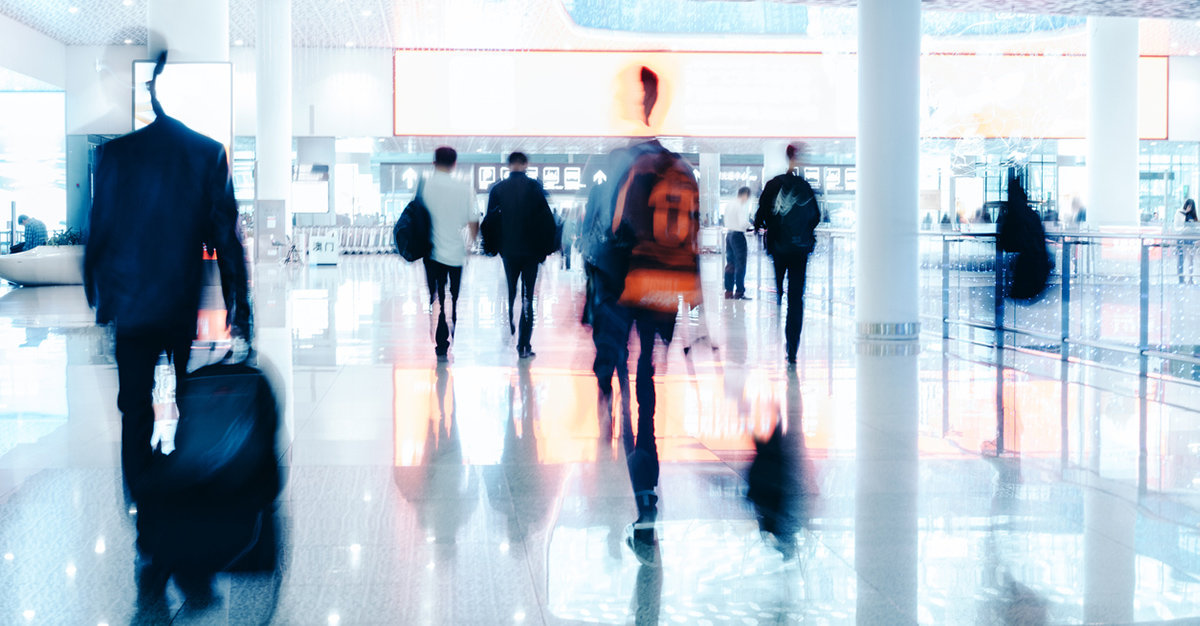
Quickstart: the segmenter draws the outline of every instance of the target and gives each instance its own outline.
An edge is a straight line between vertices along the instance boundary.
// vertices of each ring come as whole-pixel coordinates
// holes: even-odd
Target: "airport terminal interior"
[[[1183,0],[0,0],[0,624],[980,624],[984,625],[1200,623],[1200,239],[1193,198],[1200,194],[1200,5]],[[124,472],[115,326],[99,323],[82,285],[103,146],[167,115],[221,146],[234,194],[254,316],[250,360],[274,397],[270,442],[231,428],[196,444],[224,391],[188,399],[164,353],[154,371],[153,457],[164,494],[135,491]],[[398,255],[393,226],[436,172],[435,150],[456,150],[452,174],[482,220],[498,182],[519,179],[509,153],[523,152],[562,233],[532,282],[532,355],[521,345],[502,257],[469,240],[448,352],[436,348],[440,331],[423,264]],[[606,396],[597,369],[604,312],[636,310],[597,302],[597,243],[591,220],[622,202],[633,171],[617,157],[652,145],[670,155],[697,192],[690,233],[700,285],[654,317],[639,317]],[[769,181],[788,170],[812,187],[820,215],[801,282],[777,284],[770,230],[747,225]],[[190,370],[244,347],[227,327],[219,259],[197,249],[205,271]],[[1015,296],[1023,258],[997,235],[1022,189],[1050,272],[1032,297]],[[278,493],[248,516],[221,488],[262,471],[214,458],[258,443],[280,476]],[[119,250],[144,248],[176,222],[117,220]],[[674,332],[645,343],[646,320],[673,320]],[[786,343],[789,309],[803,313],[795,356]],[[646,450],[652,450],[656,484],[645,487]],[[138,283],[126,290],[154,302]]]

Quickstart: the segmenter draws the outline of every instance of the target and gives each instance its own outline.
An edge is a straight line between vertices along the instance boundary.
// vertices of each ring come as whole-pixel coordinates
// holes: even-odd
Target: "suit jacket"
[[[169,333],[194,337],[204,276],[203,247],[217,252],[224,300],[234,332],[249,339],[251,316],[244,251],[238,231],[238,215],[226,153],[221,144],[192,130],[173,118],[161,116],[148,126],[98,147],[93,202],[90,214],[85,255],[84,284],[90,306],[96,307],[98,323],[114,323],[119,332]]]
[[[546,256],[554,251],[554,241],[557,228],[554,217],[549,207],[545,192],[540,183],[530,178],[523,172],[511,172],[508,178],[493,185],[489,193],[487,213],[500,212],[500,239],[499,252],[502,257],[544,260]]]

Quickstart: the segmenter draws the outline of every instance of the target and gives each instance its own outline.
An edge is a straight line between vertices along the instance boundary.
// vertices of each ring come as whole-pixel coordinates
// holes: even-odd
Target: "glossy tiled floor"
[[[584,286],[582,274],[547,262],[539,286],[534,360],[519,365],[504,323],[499,260],[472,257],[467,268],[452,364],[436,365],[418,269],[392,257],[344,257],[339,267],[258,267],[255,275],[260,349],[282,374],[289,403],[284,439],[289,480],[281,501],[286,530],[284,565],[275,576],[221,575],[217,606],[196,610],[172,587],[168,613],[136,615],[132,516],[121,498],[115,375],[108,336],[93,327],[78,288],[16,289],[0,294],[0,624],[110,624],[172,619],[175,623],[396,624],[728,623],[999,624],[1159,622],[1200,618],[1200,398],[1188,382],[1156,382],[1141,396],[1137,377],[1024,352],[1008,353],[999,372],[990,351],[930,337],[919,354],[892,354],[855,343],[846,322],[809,311],[799,367],[785,370],[773,296],[753,289],[750,303],[720,299],[717,258],[706,258],[712,333],[721,349],[686,360],[679,345],[698,334],[698,320],[688,320],[681,338],[659,355],[660,567],[642,566],[624,542],[624,528],[636,515],[620,445],[599,433],[590,336],[577,322]],[[765,440],[779,420],[800,460],[804,524],[795,558],[786,559],[762,535],[744,493],[756,439]],[[1004,417],[1005,455],[980,454],[995,449],[998,417]],[[1137,444],[1143,415],[1150,441],[1143,469]]]

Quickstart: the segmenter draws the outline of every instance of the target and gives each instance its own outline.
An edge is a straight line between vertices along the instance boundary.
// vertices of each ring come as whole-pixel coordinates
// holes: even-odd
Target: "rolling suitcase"
[[[282,486],[276,444],[280,411],[268,376],[263,370],[244,363],[236,364],[219,363],[205,366],[192,373],[174,398],[180,414],[171,455],[160,457],[160,476],[165,488],[160,496],[139,503],[139,531],[154,555],[171,570],[210,573],[223,570],[266,571],[274,568],[277,557],[277,521],[275,517],[275,500]]]

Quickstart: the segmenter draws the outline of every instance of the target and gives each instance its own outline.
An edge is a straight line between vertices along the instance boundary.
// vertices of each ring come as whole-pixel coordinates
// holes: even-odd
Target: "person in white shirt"
[[[452,177],[457,158],[456,150],[448,147],[439,147],[435,152],[434,165],[436,170],[423,184],[421,195],[431,217],[432,252],[424,260],[424,264],[431,306],[435,305],[438,318],[435,340],[435,351],[440,361],[448,360],[448,354],[457,316],[457,301],[460,293],[462,270],[468,251],[468,241],[474,241],[478,231],[479,216],[476,201],[470,183]],[[448,325],[444,308],[447,283],[451,294],[451,314]],[[468,232],[468,239],[464,239],[464,229]]]
[[[726,230],[726,264],[724,273],[725,299],[750,300],[745,294],[744,283],[747,265],[747,243],[745,232],[752,229],[750,214],[753,208],[750,202],[751,188],[743,186],[738,190],[737,197],[725,213],[724,222]]]

